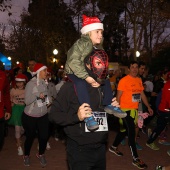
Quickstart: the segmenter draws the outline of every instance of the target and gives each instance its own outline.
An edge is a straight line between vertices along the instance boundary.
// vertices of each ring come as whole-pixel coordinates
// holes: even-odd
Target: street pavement
[[[8,135],[5,139],[5,143],[3,148],[1,152],[0,153],[0,170],[56,170],[68,170],[67,163],[66,153],[65,148],[65,144],[61,141],[56,141],[52,136],[49,141],[50,141],[51,149],[47,151],[46,152],[46,158],[48,162],[46,167],[42,168],[40,164],[38,159],[36,158],[37,148],[37,140],[36,138],[34,142],[31,151],[31,165],[30,167],[26,167],[24,166],[22,156],[18,156],[17,153],[17,149],[15,140],[14,135],[14,128],[12,127],[7,128],[9,129]],[[138,151],[139,156],[148,166],[147,170],[155,170],[156,165],[160,164],[161,165],[170,165],[170,157],[166,154],[167,150],[170,150],[170,146],[166,146],[159,144],[157,140],[156,143],[160,148],[161,149],[158,151],[154,151],[149,148],[145,145],[147,139],[147,135],[144,135],[141,131],[140,133],[140,139],[139,137],[138,142],[141,146],[142,144],[143,149],[142,151]],[[117,156],[107,150],[106,156],[107,158],[107,170],[137,170],[138,168],[132,165],[132,158],[129,147],[128,148],[127,142],[127,138],[126,140],[126,145],[124,146],[120,145],[119,148],[120,151],[123,152],[124,156],[120,157]],[[109,135],[107,147],[109,147],[112,143],[115,137],[116,133],[117,132],[113,129],[109,131]],[[170,141],[170,130],[170,126],[167,132],[168,136],[168,140]],[[22,139],[24,142],[24,137]]]

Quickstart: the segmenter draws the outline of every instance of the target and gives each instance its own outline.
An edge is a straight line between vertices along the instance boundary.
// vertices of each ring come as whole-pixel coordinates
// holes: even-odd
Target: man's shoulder
[[[75,91],[74,84],[73,83],[68,81],[69,82],[66,82],[61,86],[59,91],[58,94],[60,96],[66,97],[67,98],[69,96],[74,96],[76,94]]]
[[[74,84],[72,82],[68,81],[69,82],[66,82],[62,85],[61,90],[65,91],[68,90],[74,89]]]
[[[122,78],[121,78],[119,82],[121,82],[126,81],[130,79],[130,77],[131,76],[127,75],[125,76]]]

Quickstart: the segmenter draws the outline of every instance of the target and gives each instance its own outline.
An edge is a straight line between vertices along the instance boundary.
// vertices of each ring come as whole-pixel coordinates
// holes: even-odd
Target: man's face
[[[146,66],[145,65],[141,65],[139,68],[139,73],[138,71],[139,76],[142,76],[144,74]]]
[[[34,67],[36,63],[35,61],[29,61],[28,63],[29,69],[32,73],[34,68]]]
[[[121,70],[119,69],[115,71],[116,76],[119,77],[121,74]]]
[[[138,64],[134,63],[136,64],[131,64],[129,70],[129,74],[133,77],[137,77],[138,73]]]
[[[114,70],[110,70],[108,71],[109,77],[112,77],[114,73]]]

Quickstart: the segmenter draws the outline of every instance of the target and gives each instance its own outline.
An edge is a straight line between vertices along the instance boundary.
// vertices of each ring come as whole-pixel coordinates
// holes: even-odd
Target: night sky
[[[16,20],[16,21],[20,20],[20,15],[22,12],[22,11],[24,7],[27,11],[28,5],[29,0],[13,0],[11,1],[12,7],[10,11],[12,14],[9,18],[8,13],[9,12],[1,12],[0,10],[0,23],[2,23],[7,24],[9,20]]]

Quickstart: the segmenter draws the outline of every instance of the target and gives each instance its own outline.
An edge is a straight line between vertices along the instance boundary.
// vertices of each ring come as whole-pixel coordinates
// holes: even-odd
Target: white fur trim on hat
[[[19,78],[15,78],[15,81],[26,81],[26,79]]]
[[[104,30],[103,25],[102,23],[91,23],[93,24],[89,24],[85,26],[81,29],[81,33],[84,34],[90,31],[100,29]]]
[[[47,68],[48,67],[44,66],[42,67],[35,72],[33,72],[34,75]]]

